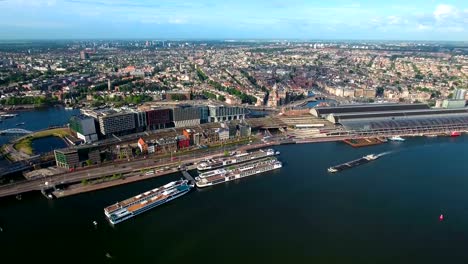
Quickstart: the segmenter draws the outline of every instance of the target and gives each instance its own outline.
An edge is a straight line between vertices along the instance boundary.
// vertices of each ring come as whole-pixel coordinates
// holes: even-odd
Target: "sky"
[[[173,0],[0,0],[0,39],[152,39],[301,39],[306,40],[325,39],[413,40],[456,41],[468,41],[468,1],[447,0],[443,1],[423,0],[363,0],[359,1],[347,0],[185,0],[181,1]]]

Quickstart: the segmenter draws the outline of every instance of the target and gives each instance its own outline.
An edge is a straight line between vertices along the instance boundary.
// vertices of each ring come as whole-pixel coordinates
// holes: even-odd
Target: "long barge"
[[[264,172],[273,170],[278,169],[282,167],[282,163],[275,158],[268,158],[260,161],[239,165],[232,168],[224,168],[202,173],[195,178],[196,186],[201,188],[218,184],[246,177]]]
[[[104,210],[105,215],[111,224],[117,224],[139,214],[175,199],[189,192],[194,186],[189,184],[187,180],[180,180],[171,182],[165,185],[135,196],[107,207]]]
[[[341,171],[347,169],[352,168],[356,166],[362,165],[377,159],[381,156],[378,155],[370,154],[358,159],[354,160],[335,166],[328,168],[328,172],[333,173]]]
[[[261,149],[261,150],[236,154],[229,157],[215,159],[211,159],[204,161],[200,162],[197,167],[197,171],[203,171],[220,168],[236,164],[254,160],[262,158],[274,156],[279,154],[279,152],[272,149],[265,150]]]

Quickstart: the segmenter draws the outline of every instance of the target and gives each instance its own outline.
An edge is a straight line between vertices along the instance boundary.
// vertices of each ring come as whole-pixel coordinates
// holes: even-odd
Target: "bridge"
[[[12,128],[10,129],[2,130],[0,131],[0,135],[15,134],[30,134],[34,132],[25,129],[17,128]]]

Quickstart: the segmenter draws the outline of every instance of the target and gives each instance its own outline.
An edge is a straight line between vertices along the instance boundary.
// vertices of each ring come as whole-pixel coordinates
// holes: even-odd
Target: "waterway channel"
[[[278,146],[284,166],[278,170],[203,189],[197,189],[184,196],[113,227],[105,221],[103,207],[181,177],[177,174],[56,200],[47,200],[38,193],[25,194],[20,201],[12,197],[0,200],[0,238],[2,263],[23,263],[43,261],[47,263],[63,263],[83,261],[89,263],[335,263],[466,263],[468,259],[468,177],[465,159],[468,146],[468,137],[445,138],[419,138],[356,149],[339,142]],[[326,173],[328,167],[372,153],[389,153],[375,161],[335,174]],[[439,214],[444,214],[444,221],[439,221]],[[99,222],[96,228],[92,221]]]

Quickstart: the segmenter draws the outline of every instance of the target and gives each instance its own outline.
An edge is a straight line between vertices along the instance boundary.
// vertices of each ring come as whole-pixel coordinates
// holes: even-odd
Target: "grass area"
[[[37,132],[36,132],[21,139],[16,143],[15,143],[13,147],[17,150],[29,155],[33,155],[34,151],[32,147],[32,141],[36,139],[52,136],[57,137],[63,138],[68,135],[71,135],[70,129],[66,128],[53,128],[55,129],[50,129]]]
[[[33,153],[32,143],[32,139],[31,137],[27,137],[14,144],[13,148],[14,147],[17,150],[29,155],[32,155]]]

